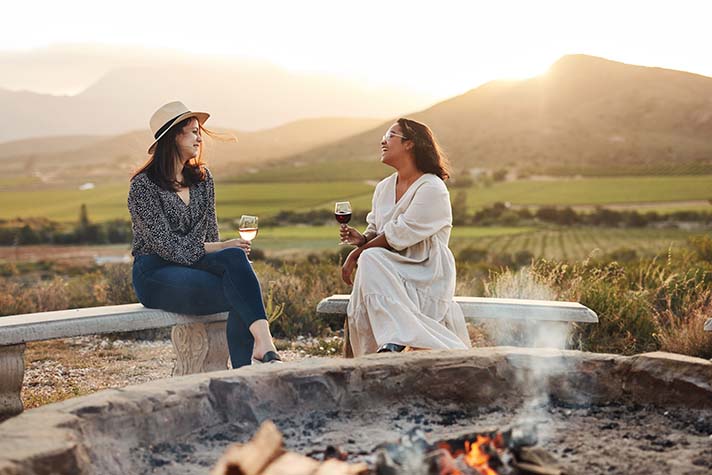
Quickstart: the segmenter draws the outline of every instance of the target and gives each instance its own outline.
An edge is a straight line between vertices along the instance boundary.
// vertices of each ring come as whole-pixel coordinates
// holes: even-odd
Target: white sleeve
[[[376,218],[376,209],[380,190],[381,186],[377,186],[374,192],[372,199],[372,207],[370,212],[366,215],[367,227],[363,234],[371,233],[376,234],[377,233]]]
[[[391,247],[396,250],[402,250],[420,242],[434,235],[442,229],[452,225],[452,213],[448,189],[443,185],[425,182],[417,189],[406,211],[393,220],[385,224],[384,229],[386,239]]]

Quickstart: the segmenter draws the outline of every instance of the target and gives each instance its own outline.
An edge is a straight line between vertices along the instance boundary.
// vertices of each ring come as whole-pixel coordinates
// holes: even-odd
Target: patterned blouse
[[[206,177],[204,181],[190,187],[190,198],[187,206],[176,192],[163,189],[152,181],[145,173],[138,174],[131,182],[128,197],[128,208],[131,216],[133,233],[132,256],[155,254],[164,259],[182,265],[191,266],[205,255],[204,242],[219,242],[219,234],[215,209],[215,201],[214,184],[212,176],[206,168]]]

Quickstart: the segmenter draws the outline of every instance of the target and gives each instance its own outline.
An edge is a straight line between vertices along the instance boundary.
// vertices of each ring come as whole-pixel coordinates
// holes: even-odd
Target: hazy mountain
[[[545,75],[518,81],[494,81],[409,116],[430,125],[446,150],[456,169],[479,167],[503,167],[515,165],[533,171],[560,166],[575,169],[602,167],[641,167],[677,164],[712,163],[712,78],[679,71],[630,65],[584,55],[561,57]],[[294,156],[292,160],[317,162],[326,157],[332,160],[376,160],[380,154],[379,139],[394,120],[388,120],[371,131]]]
[[[47,183],[93,179],[124,179],[147,158],[146,150],[152,139],[149,131],[135,131],[110,137],[57,137],[30,139],[0,144],[0,161],[6,173],[27,175],[32,174],[40,176]],[[264,161],[275,160],[353,135],[372,128],[381,119],[341,118],[302,119],[276,128],[256,132],[216,129],[224,141],[205,137],[205,157],[212,170],[224,177],[226,173],[235,174],[239,167],[250,168],[261,165]],[[237,144],[231,138],[237,138]]]
[[[295,74],[264,62],[249,60],[232,60],[168,53],[162,57],[155,52],[133,52],[137,57],[132,60],[124,50],[118,57],[115,68],[109,70],[78,94],[59,96],[0,88],[0,109],[9,119],[0,131],[0,141],[60,135],[112,135],[147,127],[149,117],[158,106],[172,100],[181,100],[195,110],[206,110],[212,113],[214,125],[241,130],[260,130],[304,118],[335,117],[385,117],[405,111],[417,110],[432,102],[431,98],[400,88],[375,87],[343,79],[318,75]],[[80,52],[71,54],[56,52],[57,57],[50,64],[46,54],[37,60],[46,61],[33,67],[51,76],[53,70],[62,71],[76,67],[86,74],[95,74],[107,65],[99,60],[100,67],[90,70],[83,61]],[[0,56],[0,69],[18,75],[17,69],[33,68],[16,54]],[[63,78],[63,84],[76,84],[77,77]],[[85,61],[96,59],[98,52],[85,55]],[[0,83],[17,85],[18,79]]]
[[[29,50],[11,51],[0,51],[0,69],[3,73],[0,77],[0,88],[15,91],[29,91],[42,94],[57,95],[74,95],[83,91],[109,72],[115,69],[171,63],[186,61],[186,55],[174,50],[140,48],[135,46],[83,44],[54,44],[49,46]]]
[[[0,143],[0,160],[7,157],[26,156],[41,155],[75,150],[93,144],[102,140],[107,137],[101,136],[61,136],[59,137],[46,137],[20,140]]]

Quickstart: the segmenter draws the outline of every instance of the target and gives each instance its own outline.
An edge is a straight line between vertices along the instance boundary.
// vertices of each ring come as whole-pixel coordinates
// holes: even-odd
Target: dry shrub
[[[486,324],[467,322],[467,329],[469,338],[473,347],[486,347],[493,346],[497,343],[490,334],[492,332],[487,330]]]
[[[324,298],[337,293],[349,293],[350,289],[340,280],[340,265],[329,262],[311,262],[306,260],[290,263],[255,263],[255,269],[262,286],[265,301],[272,302],[272,306],[281,306],[282,315],[271,323],[272,332],[278,336],[290,338],[300,335],[320,335],[343,326],[343,320],[317,315],[316,308],[319,301]]]
[[[501,298],[531,299],[540,300],[557,300],[557,294],[543,275],[534,273],[530,269],[525,267],[517,271],[506,269],[498,273],[493,273],[491,280],[485,283],[485,289],[486,295],[490,297]]]
[[[101,297],[97,294],[97,300],[103,301],[102,305],[118,305],[138,302],[132,284],[132,264],[111,264],[102,267],[101,272],[102,278],[95,288],[95,296],[99,290],[102,292]]]
[[[26,292],[29,299],[30,308],[25,313],[43,312],[66,309],[70,307],[71,298],[68,294],[68,290],[67,279],[60,277],[55,277],[48,281],[41,281],[38,285],[28,288]]]
[[[0,279],[0,316],[10,315],[14,315],[33,312],[35,307],[35,302],[30,297],[29,293],[24,291],[22,286],[18,283],[4,279]]]
[[[73,308],[81,308],[120,304],[136,302],[130,275],[131,266],[127,264],[107,265],[100,269],[76,275],[58,275],[46,280],[38,280],[30,278],[7,279],[0,279],[0,315],[12,315],[62,310]]]
[[[572,344],[569,338],[569,327],[565,323],[545,321],[513,320],[494,320],[486,322],[484,327],[495,341],[499,345],[546,347],[569,348]],[[485,292],[488,297],[543,300],[560,300],[559,295],[552,282],[554,274],[547,275],[535,272],[529,268],[525,267],[515,271],[507,269],[492,273],[489,281],[485,283]]]
[[[706,291],[697,295],[697,299],[689,304],[683,313],[676,314],[669,310],[658,313],[658,319],[660,323],[660,330],[656,336],[660,344],[660,349],[665,351],[710,359],[712,355],[712,332],[704,332],[704,324],[708,318],[712,317],[712,290],[707,289]]]

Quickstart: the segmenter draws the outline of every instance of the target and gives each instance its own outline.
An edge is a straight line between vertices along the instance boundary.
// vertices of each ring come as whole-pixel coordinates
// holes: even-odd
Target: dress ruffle
[[[357,303],[349,304],[348,313],[351,345],[356,356],[375,352],[378,347],[386,343],[395,343],[422,349],[465,349],[470,347],[467,332],[463,323],[461,327],[456,324],[457,316],[453,314],[453,310],[460,311],[459,306],[453,302],[445,302],[427,298],[423,298],[427,306],[440,312],[439,319],[431,318],[418,307],[415,301],[404,302],[385,295],[371,294],[361,296]],[[422,297],[424,294],[415,292]]]

